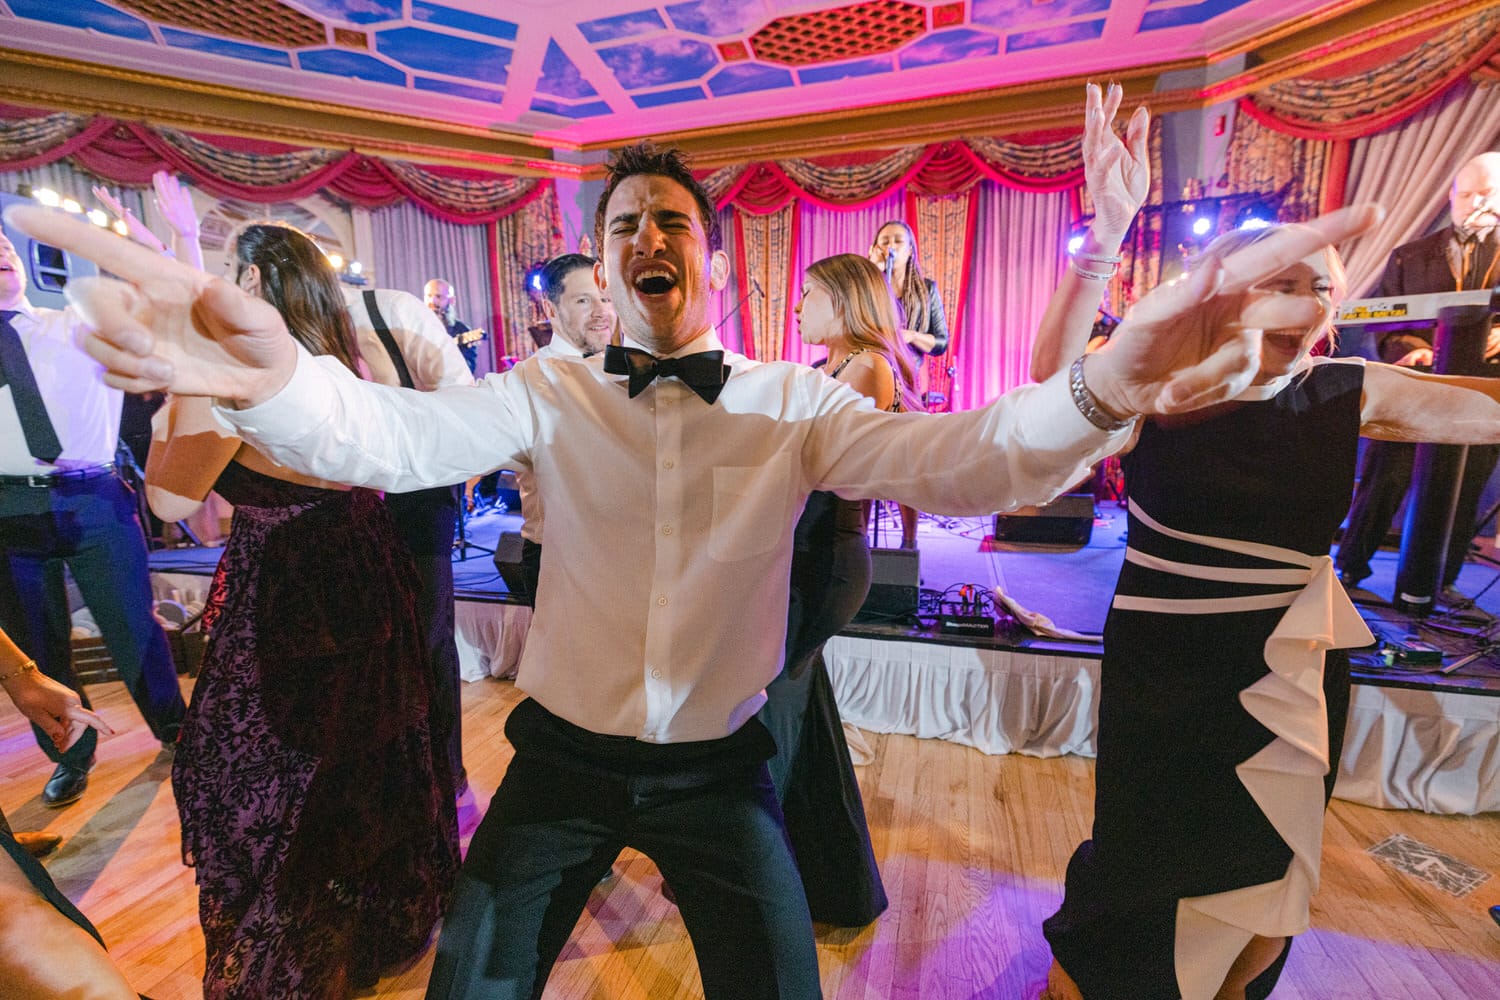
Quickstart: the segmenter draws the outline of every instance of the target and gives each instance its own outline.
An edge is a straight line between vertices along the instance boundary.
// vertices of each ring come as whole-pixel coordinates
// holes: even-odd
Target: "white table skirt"
[[[460,678],[471,682],[489,678],[514,678],[529,629],[533,611],[529,606],[472,601],[458,601],[456,607],[456,637],[460,663]]]
[[[993,754],[1017,752],[1034,756],[1094,755],[1100,665],[1095,659],[835,636],[825,654],[841,714],[847,722],[872,731],[951,740]],[[1354,685],[1336,796],[1380,808],[1407,808],[1442,814],[1471,814],[1500,809],[1500,697]]]
[[[1094,756],[1099,662],[1095,659],[836,636],[826,647],[825,654],[842,719],[870,731],[946,739],[996,754],[1016,752],[1044,758],[1066,754]]]
[[[1429,813],[1470,815],[1500,809],[1500,697],[1372,686],[1354,685],[1336,797],[1379,808],[1419,809]]]

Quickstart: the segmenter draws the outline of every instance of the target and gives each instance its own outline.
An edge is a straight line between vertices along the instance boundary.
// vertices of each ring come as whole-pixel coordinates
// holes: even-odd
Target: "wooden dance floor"
[[[824,993],[829,999],[1030,1000],[1043,980],[1049,958],[1039,924],[1059,903],[1064,864],[1091,821],[1092,760],[1080,755],[987,754],[959,741],[867,732],[874,760],[858,770],[891,909],[871,926],[857,932],[819,928],[818,947]],[[1460,816],[1375,808],[1335,799],[1326,826],[1322,891],[1314,898],[1312,930],[1297,940],[1277,1000],[1380,997],[1384,1000],[1439,1000],[1500,995],[1500,930],[1486,910],[1500,901],[1500,813]],[[0,804],[17,830],[52,830],[67,839],[47,865],[59,885],[96,922],[132,986],[156,1000],[199,997],[203,956],[192,873],[180,863],[178,822],[169,784],[171,757],[161,752],[118,683],[102,683],[90,692],[118,735],[100,740],[99,761],[84,799],[60,811],[43,808],[39,793],[52,768],[11,706],[0,706]],[[660,895],[661,880],[650,860],[629,852],[616,863],[617,876],[597,889],[547,988],[546,997],[666,1000],[702,995],[690,945],[676,909]],[[1093,592],[1035,569],[1045,563],[1108,563],[1122,527],[1107,507],[1088,549],[1005,553],[998,561],[978,551],[988,526],[979,522],[923,523],[924,587],[1001,582],[1023,603],[1080,632],[1099,627],[1113,570],[1101,571]],[[472,787],[459,812],[466,841],[510,760],[502,723],[520,695],[509,681],[487,678],[463,688],[465,755]],[[382,981],[370,996],[419,998],[430,968],[431,952],[417,966]],[[854,629],[853,640],[931,644],[933,636],[889,626]],[[1055,655],[1088,660],[1087,648],[1061,643]],[[486,555],[465,573],[495,575]],[[158,569],[182,574],[187,556],[171,553],[177,562]],[[1472,594],[1478,587],[1471,566],[1460,581]],[[744,975],[756,977],[755,955],[746,955]],[[213,565],[208,553],[197,553],[198,567]],[[476,600],[504,601],[496,592]]]

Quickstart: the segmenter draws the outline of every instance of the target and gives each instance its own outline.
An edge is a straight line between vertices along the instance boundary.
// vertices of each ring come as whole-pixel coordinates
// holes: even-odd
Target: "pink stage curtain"
[[[749,357],[764,360],[777,360],[783,357],[784,345],[796,335],[788,336],[795,291],[792,284],[799,224],[799,203],[793,200],[768,213],[756,214],[742,210],[735,211],[735,267],[745,285],[753,289],[757,284],[762,294],[748,296],[740,313],[749,316],[749,334],[744,343],[744,353]]]
[[[310,149],[260,140],[195,134],[107,118],[43,113],[0,104],[0,171],[10,172],[66,158],[111,183],[138,186],[149,185],[151,173],[162,169],[191,178],[197,185],[217,195],[264,203],[293,200],[321,191],[372,209],[409,198],[439,218],[462,224],[482,224],[504,218],[554,190],[551,180],[502,176],[464,168],[418,165],[340,150]]]
[[[835,254],[850,253],[863,255],[871,245],[879,225],[887,220],[904,218],[903,198],[898,191],[858,208],[840,210],[807,203],[801,204],[795,262],[791,272],[791,306],[795,305],[800,296],[804,272],[812,263]],[[807,364],[827,355],[823,347],[810,347],[801,341],[794,318],[790,318],[780,358]]]
[[[525,358],[534,352],[535,344],[528,331],[529,326],[542,320],[544,316],[536,299],[525,287],[525,277],[529,269],[566,250],[561,213],[555,197],[535,201],[496,222],[493,227],[494,255],[490,265],[494,280],[493,302],[496,314],[492,326],[492,346],[498,357]],[[493,332],[498,329],[503,330],[503,339],[495,339]]]
[[[947,362],[956,369],[951,397],[953,409],[964,410],[980,407],[1009,389],[1029,381],[1029,358],[1038,324],[1064,267],[1066,238],[1076,194],[1065,191],[1049,193],[1024,192],[994,184],[982,184],[978,190],[968,299],[957,319],[964,336],[955,349],[950,349]]]
[[[1370,51],[1318,74],[1274,83],[1239,101],[1241,109],[1272,129],[1299,137],[1318,140],[1353,139],[1378,133],[1409,118],[1477,71],[1482,71],[1500,51],[1500,6],[1489,5],[1451,26]],[[1418,10],[1407,16],[1416,24],[1433,12]],[[1366,32],[1373,39],[1390,28],[1389,24]]]

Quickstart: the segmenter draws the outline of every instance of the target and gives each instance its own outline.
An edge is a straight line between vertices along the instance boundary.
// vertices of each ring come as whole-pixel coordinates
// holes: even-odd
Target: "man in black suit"
[[[1432,234],[1394,249],[1373,297],[1378,298],[1492,288],[1500,281],[1500,261],[1497,256],[1497,224],[1500,220],[1500,152],[1486,152],[1466,162],[1456,174],[1450,192],[1451,224]],[[1337,562],[1342,582],[1352,587],[1370,575],[1369,560],[1379,546],[1410,485],[1416,445],[1408,442],[1368,441]],[[1469,446],[1441,582],[1445,591],[1452,587],[1466,557],[1475,531],[1480,496],[1500,456],[1500,446]],[[1404,330],[1380,338],[1379,353],[1382,361],[1402,366],[1423,367],[1432,365],[1431,331]],[[1500,376],[1500,330],[1492,330],[1484,353]]]

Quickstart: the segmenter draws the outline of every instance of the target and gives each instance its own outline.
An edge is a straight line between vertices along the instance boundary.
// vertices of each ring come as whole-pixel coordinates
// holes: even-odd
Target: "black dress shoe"
[[[96,760],[91,756],[82,768],[60,762],[45,786],[42,795],[43,804],[50,807],[60,807],[76,801],[82,796],[87,787],[89,774]]]

